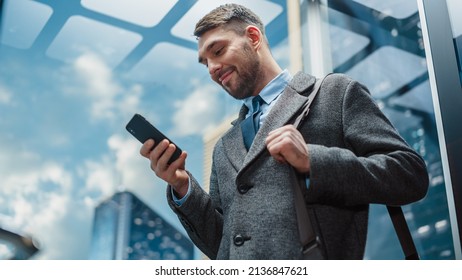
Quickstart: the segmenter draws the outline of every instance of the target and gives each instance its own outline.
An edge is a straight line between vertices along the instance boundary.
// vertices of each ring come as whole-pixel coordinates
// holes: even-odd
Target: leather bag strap
[[[327,74],[323,79],[316,79],[316,81],[313,87],[313,89],[311,93],[308,97],[308,99],[303,106],[302,112],[298,115],[293,124],[298,129],[301,123],[304,119],[305,119],[308,114],[312,103],[318,93],[322,83],[326,77],[331,74]]]
[[[293,188],[296,213],[299,234],[302,247],[302,252],[305,259],[325,259],[325,255],[322,250],[320,238],[316,235],[313,222],[307,209],[302,191],[302,189],[306,189],[306,183],[305,179],[298,175],[294,169],[294,173],[298,184],[291,184]],[[305,119],[309,112],[311,104],[316,96],[325,77],[322,79],[317,79],[314,85],[311,93],[302,108],[302,112],[298,115],[293,124],[298,129],[303,120]]]
[[[401,246],[405,256],[405,260],[418,260],[420,259],[418,254],[411,234],[407,224],[401,207],[397,206],[388,206],[387,204],[387,209],[391,218]]]

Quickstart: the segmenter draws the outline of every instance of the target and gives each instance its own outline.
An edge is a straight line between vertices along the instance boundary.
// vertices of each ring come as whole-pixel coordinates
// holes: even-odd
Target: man
[[[300,259],[301,254],[292,189],[293,180],[290,176],[292,168],[307,178],[308,183],[305,195],[306,204],[310,206],[318,220],[319,232],[328,259],[363,259],[367,229],[369,203],[401,205],[417,201],[426,195],[428,178],[424,162],[402,139],[371,98],[365,87],[344,75],[332,74],[325,79],[306,119],[298,130],[291,123],[307,99],[315,81],[313,76],[301,72],[292,77],[286,70],[282,70],[272,57],[261,20],[251,11],[239,5],[227,4],[214,9],[196,24],[195,34],[198,38],[199,62],[207,67],[212,79],[226,90],[232,97],[245,101],[235,125],[217,142],[214,150],[209,194],[202,189],[192,175],[185,170],[186,152],[168,166],[167,162],[176,147],[165,140],[153,149],[154,142],[148,139],[139,152],[151,161],[151,167],[157,176],[169,183],[167,193],[169,204],[176,213],[194,243],[211,259]],[[245,147],[241,125],[252,110],[252,100],[260,95],[262,114],[258,118],[260,127],[250,148]]]

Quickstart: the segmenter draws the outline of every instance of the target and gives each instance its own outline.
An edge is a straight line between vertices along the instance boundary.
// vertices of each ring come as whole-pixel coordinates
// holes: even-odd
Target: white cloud
[[[144,183],[139,182],[140,178],[146,178],[147,175],[151,173],[148,160],[142,157],[139,152],[141,145],[137,140],[124,138],[118,135],[114,135],[108,139],[108,146],[115,155],[116,161],[113,163],[120,177],[121,184],[127,186],[136,186]]]
[[[72,175],[57,163],[49,161],[44,161],[39,155],[28,152],[17,152],[13,155],[11,150],[4,149],[0,155],[0,161],[2,168],[0,171],[0,177],[3,178],[3,184],[2,193],[6,195],[30,195],[40,191],[40,186],[44,184],[52,187],[55,192],[65,193],[70,191],[72,183]]]
[[[13,257],[14,255],[12,251],[8,245],[6,244],[0,243],[0,261],[3,260],[9,259]]]
[[[112,73],[111,71],[100,57],[94,54],[90,53],[86,53],[77,58],[74,63],[74,67],[77,72],[86,83],[89,92],[85,93],[94,96],[98,99],[102,99],[106,98],[111,99],[115,96],[120,89],[118,85],[113,83],[112,78]]]
[[[80,174],[85,181],[85,184],[83,193],[88,193],[93,195],[91,196],[102,197],[108,197],[114,193],[117,179],[115,169],[114,171],[112,160],[107,156],[102,156],[102,158],[96,161],[94,160],[88,160],[83,163],[83,167],[80,167]]]
[[[0,84],[0,104],[9,104],[11,102],[12,98],[12,93],[5,87]]]
[[[35,258],[44,259],[88,259],[88,250],[90,243],[91,232],[93,219],[93,207],[90,207],[77,197],[66,194],[61,195],[59,194],[51,193],[47,195],[47,204],[34,216],[33,225],[33,232],[36,238],[39,242],[40,253]]]
[[[124,116],[137,110],[140,100],[143,93],[143,88],[140,84],[136,84],[126,87],[124,86],[114,77],[112,69],[106,64],[102,58],[95,54],[91,53],[85,53],[76,59],[73,64],[73,69],[80,82],[71,90],[76,94],[81,94],[90,99],[91,105],[91,116],[97,120],[113,120],[118,116]]]
[[[1,210],[0,224],[17,231],[31,235],[38,241],[41,250],[36,258],[52,259],[75,258],[79,256],[86,259],[85,245],[89,243],[88,235],[91,224],[91,216],[92,210],[73,195],[74,177],[71,171],[67,170],[57,162],[45,159],[39,155],[29,152],[22,151],[10,143],[2,143],[0,154],[0,178],[2,178],[2,187],[0,191]]]
[[[107,142],[110,152],[95,160],[86,160],[79,169],[79,176],[84,178],[85,183],[83,192],[92,197],[103,198],[108,198],[115,192],[126,187],[134,189],[152,188],[153,175],[149,167],[149,161],[145,159],[138,153],[141,146],[139,142],[133,139],[125,138],[116,134],[109,137]]]
[[[175,107],[177,109],[173,117],[174,129],[173,134],[178,136],[201,135],[214,128],[218,121],[222,120],[223,116],[223,107],[218,95],[219,91],[218,87],[209,83],[208,85],[198,85],[194,91],[184,100],[176,102]]]

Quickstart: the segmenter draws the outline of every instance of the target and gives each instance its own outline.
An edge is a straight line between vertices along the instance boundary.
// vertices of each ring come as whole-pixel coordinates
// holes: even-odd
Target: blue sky
[[[188,151],[187,167],[202,182],[203,150],[203,136],[239,109],[240,103],[230,98],[221,88],[210,81],[206,68],[198,64],[191,24],[220,1],[183,1],[188,9],[182,10],[179,1],[166,1],[161,3],[145,0],[118,0],[109,5],[94,0],[66,1],[66,7],[55,1],[10,0],[5,2],[0,44],[0,226],[32,236],[39,242],[41,250],[34,258],[41,259],[88,259],[94,207],[120,189],[132,191],[168,221],[179,228],[179,223],[165,202],[165,184],[151,172],[148,161],[139,155],[140,144],[125,131],[125,125],[134,113],[140,113],[162,130],[184,150]],[[183,15],[165,31],[152,29],[160,33],[148,38],[143,28],[155,27],[173,6]],[[256,11],[260,10],[267,24],[282,13],[283,7],[269,1],[252,1]],[[286,43],[274,49],[277,59],[287,65]],[[0,244],[0,257],[8,251],[4,245]]]

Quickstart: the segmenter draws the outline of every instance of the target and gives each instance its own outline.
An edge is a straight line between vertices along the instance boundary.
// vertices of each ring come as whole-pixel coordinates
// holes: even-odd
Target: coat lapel
[[[225,151],[227,156],[236,170],[242,170],[251,163],[260,153],[266,149],[265,140],[269,132],[275,129],[283,126],[289,122],[301,108],[306,101],[308,96],[301,95],[306,92],[314,85],[315,79],[313,76],[299,72],[294,77],[284,91],[270,111],[261,127],[256,135],[253,143],[248,152],[246,150],[243,142],[242,133],[240,127],[240,123],[245,117],[248,110],[246,106],[241,107],[238,119],[233,122],[233,128],[222,138]]]
[[[242,105],[238,118],[232,122],[233,127],[222,137],[223,145],[224,150],[227,157],[235,169],[235,170],[239,170],[241,167],[244,159],[247,153],[246,149],[244,145],[242,133],[240,126],[240,122],[244,119],[249,109],[244,105]]]

